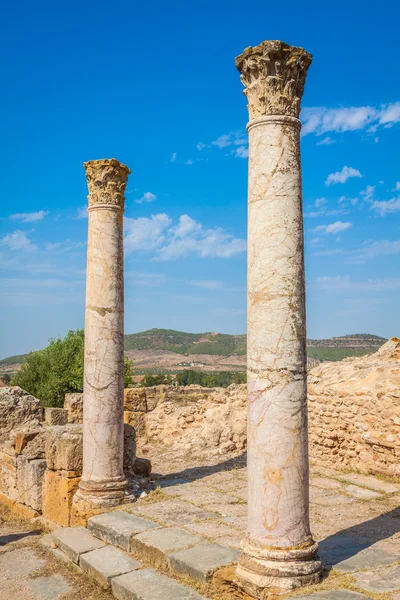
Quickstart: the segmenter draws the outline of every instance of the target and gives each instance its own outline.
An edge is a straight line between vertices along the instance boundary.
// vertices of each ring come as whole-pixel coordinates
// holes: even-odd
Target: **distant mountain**
[[[161,351],[167,351],[182,355],[208,355],[224,357],[231,356],[245,357],[247,351],[245,334],[234,335],[211,332],[201,333],[188,333],[167,329],[152,329],[139,333],[125,335],[125,350],[130,351],[142,351],[146,352]],[[348,356],[358,356],[374,352],[387,340],[381,337],[370,334],[354,334],[323,340],[307,339],[307,352],[309,356],[325,360],[341,360]],[[8,357],[0,361],[0,367],[13,367],[25,362],[27,354]]]

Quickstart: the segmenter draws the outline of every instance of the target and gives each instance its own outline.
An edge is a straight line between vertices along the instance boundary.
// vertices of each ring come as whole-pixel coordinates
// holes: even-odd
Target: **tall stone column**
[[[311,535],[309,521],[307,405],[306,392],[306,332],[302,190],[300,156],[300,104],[306,76],[312,57],[301,48],[292,47],[280,41],[265,41],[260,46],[247,48],[236,60],[248,101],[249,116],[248,243],[248,321],[247,325],[248,355],[248,533],[243,542],[237,569],[238,580],[247,592],[254,597],[263,598],[273,591],[277,593],[320,580],[321,563],[316,556],[318,547]]]
[[[124,433],[123,417],[124,361],[124,297],[123,230],[124,195],[129,169],[114,158],[84,162],[89,191],[88,202],[88,243],[86,289],[85,341],[83,416],[83,474],[74,500],[94,509],[118,505],[124,497],[127,483],[123,471],[123,455]]]

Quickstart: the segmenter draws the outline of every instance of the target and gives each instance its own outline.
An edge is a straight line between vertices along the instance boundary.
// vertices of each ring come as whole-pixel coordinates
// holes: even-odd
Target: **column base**
[[[288,550],[264,549],[251,545],[246,538],[242,543],[242,552],[239,557],[236,573],[238,584],[249,596],[262,600],[271,595],[278,595],[285,594],[299,587],[318,583],[321,578],[322,564],[317,555],[318,543],[312,542],[306,547]]]
[[[92,516],[105,512],[119,505],[136,501],[136,497],[127,492],[127,480],[123,477],[101,481],[83,480],[80,481],[79,487],[74,496],[71,508],[71,526],[86,525],[88,519]]]

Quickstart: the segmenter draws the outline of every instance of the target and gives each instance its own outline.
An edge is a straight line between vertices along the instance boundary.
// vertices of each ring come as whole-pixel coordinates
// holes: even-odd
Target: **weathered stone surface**
[[[11,456],[3,451],[0,455],[0,492],[4,493],[7,496],[12,500],[17,500],[18,496],[17,481],[17,455]]]
[[[241,451],[246,447],[246,399],[245,386],[237,385],[232,385],[227,388],[204,389],[200,387],[183,392],[184,388],[167,388],[164,401],[158,404],[154,410],[146,415],[146,434],[149,439],[175,448],[179,451],[189,451],[193,453],[199,453],[206,451],[212,455],[218,455]]]
[[[46,443],[45,445],[46,457],[48,469],[56,471],[60,470],[69,471],[74,471],[78,473],[82,472],[82,427],[79,425],[67,425],[65,426],[55,426],[47,428]]]
[[[366,356],[346,359],[336,363],[327,363],[311,370],[308,377],[309,422],[310,426],[310,454],[315,463],[333,465],[336,469],[345,467],[390,476],[400,476],[400,405],[399,401],[400,377],[400,340],[393,338],[381,347],[376,353]],[[377,491],[387,491],[371,480],[364,483],[356,475],[346,481],[355,484],[359,483]]]
[[[331,590],[313,593],[308,595],[300,595],[296,596],[296,599],[301,600],[367,600],[365,596],[357,592],[345,589],[340,589],[336,590]]]
[[[177,573],[188,576],[201,583],[205,583],[209,581],[216,570],[222,567],[236,563],[239,555],[238,551],[231,548],[227,548],[216,544],[205,542],[192,548],[174,553],[170,555],[168,560],[170,568]]]
[[[135,430],[133,426],[125,423],[124,425],[123,438],[123,467],[125,476],[130,477],[134,477],[135,473],[134,470],[134,466],[136,458],[136,434]]]
[[[83,528],[58,528],[53,533],[53,539],[56,545],[67,555],[70,560],[78,565],[81,554],[105,547],[105,545],[102,541],[96,538],[86,529],[82,527]]]
[[[83,419],[83,393],[70,393],[65,395],[64,408],[68,413],[68,422],[72,424],[78,424],[82,423]]]
[[[105,513],[93,517],[88,520],[88,528],[91,533],[106,542],[117,546],[128,552],[131,550],[131,540],[132,536],[151,529],[158,527],[155,523],[122,511],[117,511],[113,512]]]
[[[151,569],[145,569],[138,571],[134,571],[128,574],[112,579],[112,590],[115,597],[119,600],[206,600],[196,592],[186,586],[164,576]]]
[[[168,500],[159,502],[145,506],[135,507],[130,512],[138,512],[146,518],[149,518],[161,524],[171,526],[183,526],[186,524],[201,520],[214,518],[218,516],[217,514],[179,500]]]
[[[135,429],[137,437],[143,437],[146,432],[146,413],[138,411],[124,411],[124,423],[131,425]]]
[[[43,509],[43,517],[64,527],[69,527],[71,523],[70,516],[73,497],[79,485],[80,477],[73,473],[65,471],[54,471],[47,469],[44,476],[42,499]]]
[[[67,580],[60,575],[56,574],[52,575],[33,578],[26,583],[30,593],[30,597],[36,600],[60,600],[73,591],[72,586],[67,581]]]
[[[376,568],[390,565],[399,559],[399,556],[386,551],[377,547],[370,547],[365,549],[364,549],[350,557],[337,562],[331,560],[329,564],[333,564],[334,569],[341,572],[354,572],[363,569]],[[334,550],[331,555],[335,556]]]
[[[6,434],[13,430],[19,430],[27,428],[34,428],[40,425],[42,418],[42,411],[40,401],[17,386],[13,387],[6,387],[0,388],[0,438],[4,438]]]
[[[18,479],[18,501],[36,510],[41,512],[42,508],[42,491],[43,479],[46,468],[46,460],[40,459],[28,460],[25,456],[21,455],[17,457]]]
[[[15,436],[15,450],[17,454],[21,454],[30,459],[45,458],[45,449],[46,429],[42,427],[36,429],[17,432]]]
[[[50,426],[59,425],[66,425],[68,422],[68,410],[62,408],[58,408],[46,407],[45,410],[45,423]]]
[[[138,557],[142,556],[156,566],[167,566],[169,554],[179,551],[204,541],[199,535],[193,534],[179,528],[163,528],[146,531],[131,538],[131,549]]]
[[[343,474],[340,478],[344,481],[352,484],[364,486],[373,490],[390,494],[400,492],[400,484],[396,484],[370,475],[365,475],[358,473],[349,473],[347,474]]]
[[[76,503],[92,504],[93,508],[116,506],[124,500],[128,481],[124,474],[124,426],[123,421],[124,399],[124,321],[123,317],[124,305],[123,226],[124,194],[130,169],[115,159],[103,159],[84,162],[89,193],[88,198],[88,232],[85,325],[84,396],[83,438],[83,472],[76,498]]]
[[[81,555],[79,563],[83,571],[87,573],[99,583],[105,589],[110,587],[112,578],[132,571],[141,567],[141,564],[136,560],[128,556],[120,550],[111,546],[106,546]]]
[[[125,388],[124,391],[124,411],[141,412],[147,412],[147,407],[146,390],[143,388]]]
[[[133,471],[135,475],[148,478],[150,477],[152,468],[151,462],[149,459],[138,457],[137,456],[133,464]]]
[[[400,590],[400,565],[396,565],[387,569],[381,569],[374,571],[364,571],[353,575],[356,582],[357,586],[369,592],[379,593],[392,592]]]
[[[381,494],[377,492],[370,490],[354,485],[347,485],[345,488],[346,493],[347,493],[356,498],[363,499],[369,499],[374,498],[381,497]]]

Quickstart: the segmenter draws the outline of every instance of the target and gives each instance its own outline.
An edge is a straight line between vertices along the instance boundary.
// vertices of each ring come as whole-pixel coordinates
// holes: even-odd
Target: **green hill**
[[[246,343],[246,335],[233,335],[209,332],[205,333],[188,333],[167,329],[152,329],[139,333],[125,335],[125,350],[164,350],[187,355],[203,354],[224,356],[235,355],[245,355],[247,350]],[[353,334],[350,335],[321,340],[307,339],[307,352],[309,356],[325,360],[340,360],[349,356],[359,356],[376,351],[387,339],[370,334]],[[27,355],[14,355],[0,361],[0,366],[5,366],[24,363]]]

